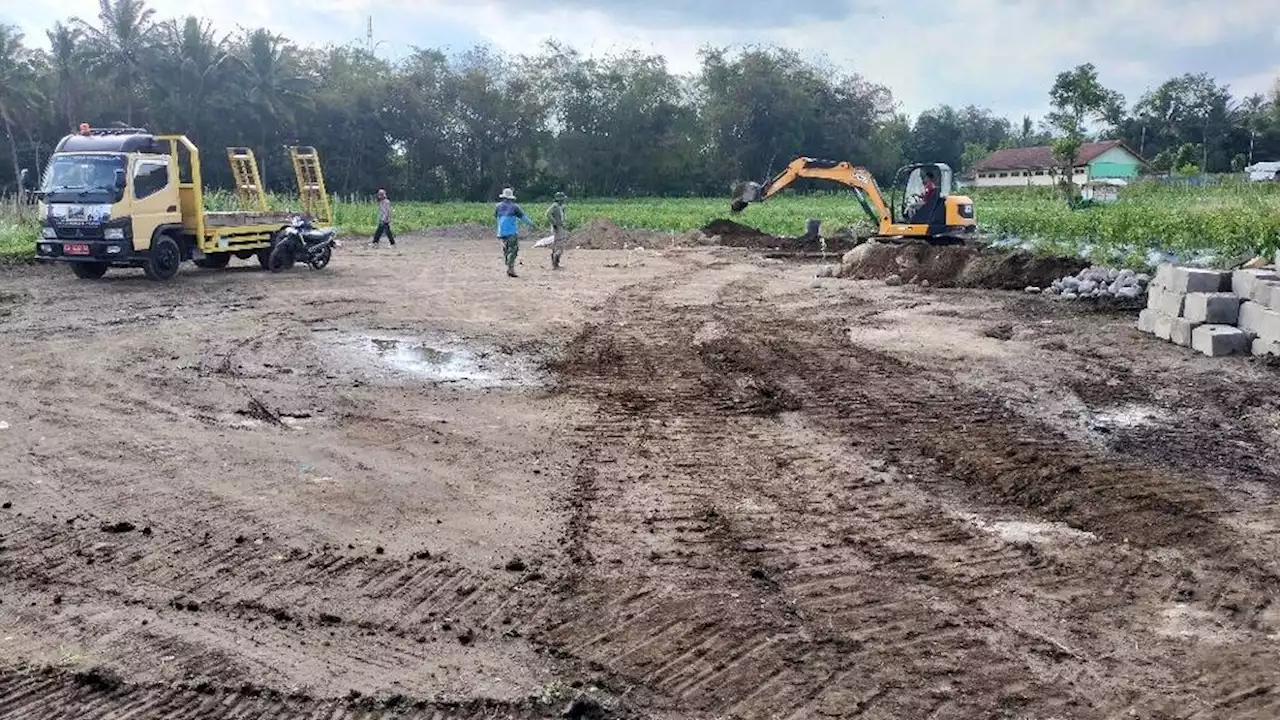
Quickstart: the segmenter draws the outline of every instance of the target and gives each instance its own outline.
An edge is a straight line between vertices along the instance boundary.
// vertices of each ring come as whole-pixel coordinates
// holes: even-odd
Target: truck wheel
[[[144,266],[146,277],[151,280],[165,282],[174,278],[179,272],[182,260],[178,244],[172,237],[165,235],[157,238],[151,248],[148,260]]]
[[[269,257],[267,269],[271,272],[276,273],[291,268],[295,262],[292,243],[288,241],[283,241],[276,244],[272,250]]]
[[[83,263],[78,262],[71,264],[71,269],[76,276],[81,279],[98,279],[104,276],[109,269],[109,265],[103,262]]]
[[[227,267],[231,258],[231,253],[217,253],[208,255],[201,259],[197,259],[193,261],[196,266],[205,269],[221,269]]]

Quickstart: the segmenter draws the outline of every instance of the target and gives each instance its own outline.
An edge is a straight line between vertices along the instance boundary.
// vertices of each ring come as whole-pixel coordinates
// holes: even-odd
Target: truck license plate
[[[69,243],[64,245],[64,253],[70,255],[89,255],[89,247],[87,244],[79,243]]]

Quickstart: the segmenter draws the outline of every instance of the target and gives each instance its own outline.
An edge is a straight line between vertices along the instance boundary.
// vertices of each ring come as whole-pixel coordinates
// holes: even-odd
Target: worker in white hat
[[[533,222],[515,202],[516,198],[512,188],[508,187],[503,189],[494,213],[497,223],[497,236],[503,243],[504,260],[507,267],[507,276],[516,278],[515,266],[518,253],[518,223],[523,222],[532,228],[537,228]]]

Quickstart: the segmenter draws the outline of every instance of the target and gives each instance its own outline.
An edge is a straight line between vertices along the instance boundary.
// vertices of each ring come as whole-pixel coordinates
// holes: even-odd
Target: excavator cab
[[[900,223],[934,225],[946,223],[946,198],[951,194],[953,175],[950,167],[942,163],[919,163],[901,168],[895,180],[892,203],[896,221]]]

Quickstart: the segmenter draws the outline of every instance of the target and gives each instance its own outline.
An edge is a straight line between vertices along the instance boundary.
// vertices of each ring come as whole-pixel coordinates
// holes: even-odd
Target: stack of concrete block
[[[1166,264],[1159,267],[1149,287],[1147,309],[1140,314],[1138,325],[1140,330],[1210,356],[1238,354],[1280,355],[1280,275],[1273,267],[1227,272],[1177,266]]]

